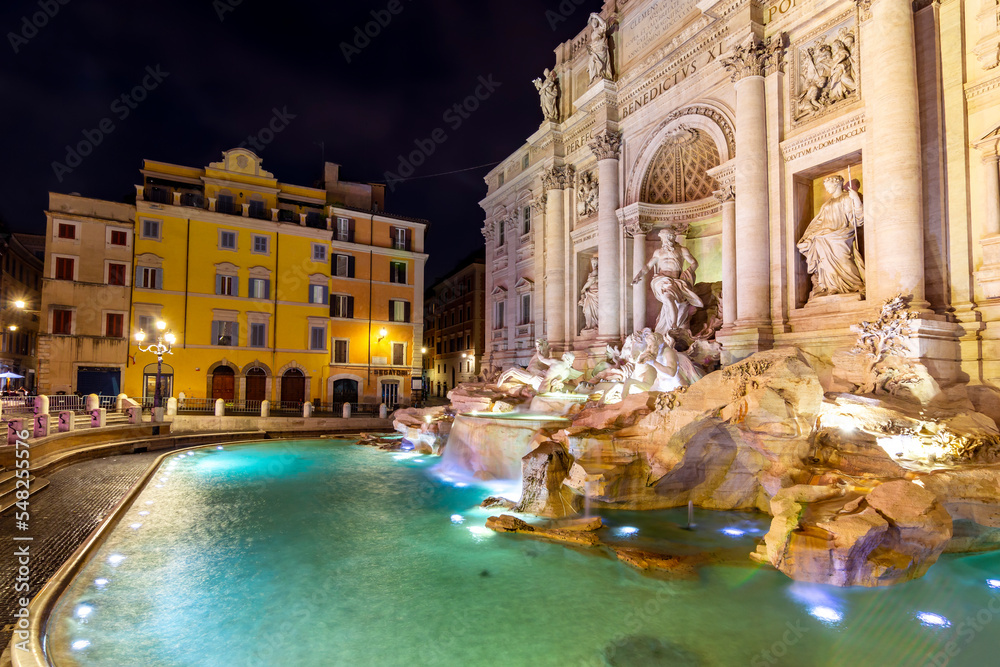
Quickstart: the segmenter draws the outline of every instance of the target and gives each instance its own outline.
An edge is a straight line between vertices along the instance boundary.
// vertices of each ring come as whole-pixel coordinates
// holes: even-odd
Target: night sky
[[[532,79],[554,63],[554,48],[583,29],[589,12],[600,10],[601,0],[561,0],[569,19],[558,21],[559,0],[379,0],[359,3],[245,0],[6,0],[0,8],[4,37],[0,87],[4,140],[0,157],[0,219],[12,230],[43,234],[48,191],[121,201],[133,195],[143,158],[202,168],[270,124],[277,112],[286,126],[261,150],[249,144],[279,181],[311,186],[321,175],[323,158],[341,164],[342,180],[387,182],[386,172],[399,170],[399,154],[407,154],[440,127],[448,138],[412,173],[413,180],[397,183],[387,195],[387,211],[429,219],[427,284],[448,272],[458,260],[482,244],[480,200],[486,193],[483,175],[535,131],[542,119]],[[480,78],[498,84],[466,119],[446,111],[481,88]],[[66,149],[88,139],[97,146],[77,163]],[[356,49],[357,29],[375,21],[374,10],[387,25],[368,25],[368,44]],[[491,165],[446,176],[434,175],[481,165]],[[143,90],[132,100],[130,91],[146,82]]]

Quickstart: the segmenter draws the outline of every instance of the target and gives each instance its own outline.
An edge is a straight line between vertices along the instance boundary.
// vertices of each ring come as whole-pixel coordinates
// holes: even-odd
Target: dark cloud
[[[41,0],[60,11],[14,52],[9,34],[22,34],[23,18],[39,12],[39,1],[11,0],[0,7],[0,25],[6,38],[0,48],[0,111],[6,140],[0,161],[0,215],[12,229],[41,232],[48,191],[78,192],[86,196],[119,200],[133,192],[142,158],[201,167],[267,124],[277,107],[297,116],[261,153],[266,167],[284,182],[311,184],[321,173],[321,141],[328,160],[342,164],[342,178],[381,182],[416,141],[442,126],[449,135],[413,176],[425,176],[497,161],[516,149],[541,121],[532,79],[554,62],[553,49],[585,26],[587,12],[600,9],[600,0],[589,0],[553,32],[545,13],[558,7],[557,0],[496,1],[492,0],[400,0],[402,9],[347,63],[340,47],[389,5],[389,0],[362,3],[246,0],[186,0],[125,2],[109,0]],[[482,243],[479,201],[485,194],[484,169],[442,177],[418,179],[398,185],[388,199],[389,210],[430,220],[428,280],[444,274],[459,259]],[[74,144],[108,116],[116,127],[78,168],[58,181],[51,162],[65,160],[66,144]],[[474,91],[479,77],[492,75],[502,86],[455,131],[442,120],[442,113]],[[123,121],[111,109],[112,102],[142,82],[148,65],[170,73]],[[219,7],[232,7],[219,18]]]

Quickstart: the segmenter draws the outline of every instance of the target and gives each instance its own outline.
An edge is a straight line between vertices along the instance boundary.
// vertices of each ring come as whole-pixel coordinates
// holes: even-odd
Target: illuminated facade
[[[451,274],[440,280],[428,290],[424,319],[426,356],[425,373],[428,383],[427,391],[429,396],[442,397],[459,383],[475,381],[481,370],[480,365],[485,343],[485,261],[481,252],[461,263]]]

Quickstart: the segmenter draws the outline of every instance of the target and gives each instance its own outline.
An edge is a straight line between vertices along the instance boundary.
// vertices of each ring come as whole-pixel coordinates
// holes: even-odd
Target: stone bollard
[[[215,416],[220,417],[224,416],[225,412],[225,404],[224,399],[218,398],[215,402]]]
[[[260,415],[263,419],[269,417],[270,413],[270,400],[262,400],[261,405]]]
[[[349,419],[351,416],[351,404],[346,402],[345,401],[342,411],[342,415],[344,419]]]
[[[128,423],[133,425],[142,423],[142,411],[140,406],[130,406],[125,409],[125,413],[128,419]]]
[[[166,414],[170,416],[176,416],[178,412],[178,403],[177,398],[173,397],[167,398]]]
[[[386,419],[388,415],[387,409],[387,405],[383,402],[379,407],[379,419]]]
[[[303,405],[303,418],[311,418],[313,411],[313,407],[311,402],[305,402]]]
[[[38,414],[34,417],[33,428],[33,437],[36,438],[47,437],[49,433],[49,416],[46,412],[42,414]]]
[[[154,422],[163,422],[164,420],[165,408],[161,406],[162,407],[156,407],[152,409],[152,415],[151,420]]]
[[[58,419],[58,432],[66,432],[75,430],[75,413],[72,411],[60,411]]]
[[[121,392],[116,399],[116,412],[123,412],[124,408],[124,401],[127,397],[127,394]]]
[[[23,424],[23,420],[19,418],[8,420],[8,431],[7,440],[9,445],[15,445],[20,438],[21,435],[25,435],[25,440],[27,437],[27,432],[22,430]]]
[[[106,426],[106,408],[98,408],[90,411],[91,419],[90,424],[91,428],[102,428]]]
[[[35,397],[34,406],[34,415],[45,414],[49,413],[49,397],[45,395],[40,395]]]
[[[100,409],[100,401],[98,395],[93,393],[86,396],[86,400],[85,409],[89,412],[96,409]]]

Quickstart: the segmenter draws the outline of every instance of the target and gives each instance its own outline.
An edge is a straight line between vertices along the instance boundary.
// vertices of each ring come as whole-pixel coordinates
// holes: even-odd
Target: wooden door
[[[284,403],[292,402],[297,403],[304,403],[305,397],[305,378],[300,374],[287,374],[282,377],[281,384],[281,401]]]
[[[227,401],[233,400],[235,396],[235,375],[233,370],[227,367],[217,368],[213,374],[212,389],[212,398],[215,399],[221,398]]]
[[[246,377],[246,401],[262,401],[266,399],[266,375],[261,374],[248,374]]]

